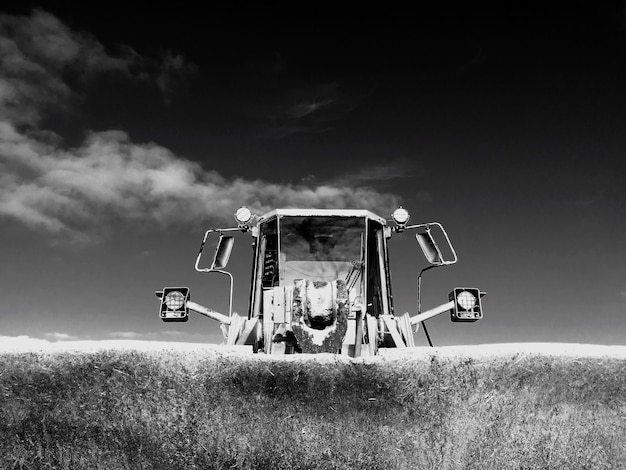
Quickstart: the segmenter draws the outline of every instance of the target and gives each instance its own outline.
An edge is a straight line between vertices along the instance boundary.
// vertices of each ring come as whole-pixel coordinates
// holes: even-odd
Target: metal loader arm
[[[411,325],[415,325],[436,316],[449,311],[454,307],[454,301],[450,301],[446,303],[434,308],[422,313],[420,313],[410,318]]]
[[[191,301],[187,301],[187,306],[189,310],[199,314],[218,321],[223,324],[227,325],[231,324],[231,317],[225,315],[196,303]]]

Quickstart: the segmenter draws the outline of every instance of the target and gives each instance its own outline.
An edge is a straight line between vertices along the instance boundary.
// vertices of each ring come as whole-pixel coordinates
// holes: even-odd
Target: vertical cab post
[[[252,312],[252,318],[260,316],[260,309],[262,298],[262,281],[264,269],[264,263],[267,240],[265,235],[259,235],[260,239],[256,259],[256,270],[254,284],[254,290]]]

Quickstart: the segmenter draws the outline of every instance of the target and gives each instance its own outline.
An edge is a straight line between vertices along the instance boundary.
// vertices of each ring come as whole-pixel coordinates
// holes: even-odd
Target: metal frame
[[[225,275],[229,277],[229,282],[230,286],[229,293],[229,311],[228,318],[232,316],[233,293],[234,283],[234,279],[231,273],[224,270],[217,269],[213,269],[215,262],[215,258],[210,268],[200,268],[199,265],[203,250],[210,233],[219,233],[221,238],[225,232],[244,232],[249,229],[246,227],[236,227],[238,228],[214,229],[210,229],[206,231],[194,265],[196,271],[202,273],[217,273]],[[216,249],[216,255],[217,253],[217,247]]]
[[[428,223],[416,224],[407,226],[399,225],[393,228],[393,232],[402,232],[406,230],[425,228],[426,232],[430,238],[440,258],[439,262],[434,263],[429,260],[430,265],[422,269],[419,273],[417,279],[417,316],[411,317],[410,324],[416,326],[416,332],[421,322],[427,340],[430,347],[434,347],[424,321],[442,313],[450,309],[449,303],[440,306],[423,313],[421,311],[421,282],[423,273],[430,269],[455,264],[459,259],[447,233],[441,224],[437,222],[430,222]],[[452,260],[445,260],[441,252],[434,239],[430,234],[430,226],[437,226],[443,235],[451,251],[453,258]],[[424,247],[420,244],[424,252]]]
[[[329,217],[363,217],[377,221],[386,226],[388,221],[370,211],[366,210],[340,209],[276,209],[262,215],[258,219],[259,223],[268,219],[274,216],[291,216],[314,217],[322,216]]]
[[[434,266],[442,266],[454,264],[458,261],[457,255],[447,233],[441,224],[437,222],[431,222],[419,224],[403,227],[402,231],[406,230],[422,228],[426,228],[426,232],[430,233],[430,227],[435,226],[439,227],[445,238],[451,250],[454,259],[449,261],[443,260],[439,263],[434,264]]]

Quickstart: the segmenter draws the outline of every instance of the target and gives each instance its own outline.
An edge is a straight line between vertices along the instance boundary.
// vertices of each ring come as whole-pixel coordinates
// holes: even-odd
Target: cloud
[[[52,15],[43,11],[35,10],[30,17],[0,15],[0,56],[2,60],[2,68],[0,74],[0,118],[18,124],[35,124],[41,119],[43,111],[50,105],[63,106],[76,95],[67,82],[69,72],[73,72],[77,80],[96,71],[114,70],[127,72],[131,61],[127,58],[115,58],[106,54],[102,45],[90,36],[73,32]]]
[[[50,332],[44,334],[45,338],[46,338],[51,341],[69,341],[78,340],[79,338],[75,336],[66,333],[56,332]]]
[[[26,335],[21,335],[17,336],[0,336],[0,351],[4,352],[15,351],[30,350],[40,348],[45,348],[50,345],[50,342],[46,340],[37,338],[33,338]]]
[[[167,52],[164,56],[156,79],[156,83],[164,98],[165,102],[169,104],[175,91],[188,85],[188,77],[196,74],[197,68],[195,65],[188,62],[180,55],[176,55],[171,52]]]
[[[234,207],[246,205],[259,214],[277,207],[355,208],[364,207],[388,211],[396,205],[396,196],[380,193],[367,187],[351,187],[327,185],[282,184],[239,178],[227,179],[214,171],[206,171],[197,163],[177,157],[167,149],[154,143],[137,144],[132,142],[126,133],[118,131],[92,133],[79,148],[66,150],[34,139],[6,124],[0,124],[0,158],[5,170],[0,177],[0,214],[14,218],[34,229],[42,229],[52,233],[69,235],[78,241],[91,230],[117,220],[137,222],[154,222],[164,227],[179,223],[193,223],[201,221],[231,222]]]
[[[0,55],[2,67],[0,73],[0,118],[16,124],[34,125],[40,120],[45,110],[52,106],[67,107],[69,102],[80,98],[75,89],[95,75],[114,72],[130,78],[142,80],[153,80],[162,92],[165,99],[169,100],[176,82],[183,80],[186,74],[195,70],[194,66],[184,61],[182,57],[168,53],[160,60],[144,57],[129,48],[124,48],[116,55],[109,54],[101,43],[89,34],[73,31],[52,14],[35,9],[29,17],[0,14]]]
[[[38,126],[49,107],[68,108],[76,92],[75,82],[67,78],[70,70],[78,79],[87,79],[93,74],[114,71],[143,79],[150,75],[166,95],[172,91],[171,75],[184,74],[185,63],[180,57],[169,55],[163,68],[151,68],[151,62],[131,52],[115,57],[108,55],[103,46],[88,34],[74,32],[49,13],[34,11],[30,18],[0,15],[0,110],[0,215],[18,221],[35,230],[40,230],[74,242],[88,242],[105,227],[114,227],[120,224],[157,224],[163,227],[204,222],[231,223],[233,209],[244,204],[260,214],[277,207],[364,208],[389,212],[398,204],[396,196],[371,189],[371,177],[340,184],[283,184],[240,178],[225,178],[215,171],[201,167],[198,163],[178,157],[168,149],[153,142],[135,143],[126,132],[118,130],[90,132],[81,144],[67,149],[59,136]],[[310,119],[332,105],[336,100],[332,87],[318,90],[319,99],[314,103],[299,96],[300,105],[284,112],[291,120]]]

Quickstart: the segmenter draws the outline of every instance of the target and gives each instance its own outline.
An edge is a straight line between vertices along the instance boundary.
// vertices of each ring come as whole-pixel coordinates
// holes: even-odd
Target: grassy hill
[[[475,347],[462,349],[418,348],[415,352],[360,359],[329,355],[277,357],[239,354],[216,349],[178,350],[109,349],[85,351],[0,352],[0,468],[137,469],[249,468],[272,469],[344,468],[391,469],[513,469],[528,468],[581,469],[626,469],[626,357],[601,354],[552,354],[510,351],[494,353]]]

